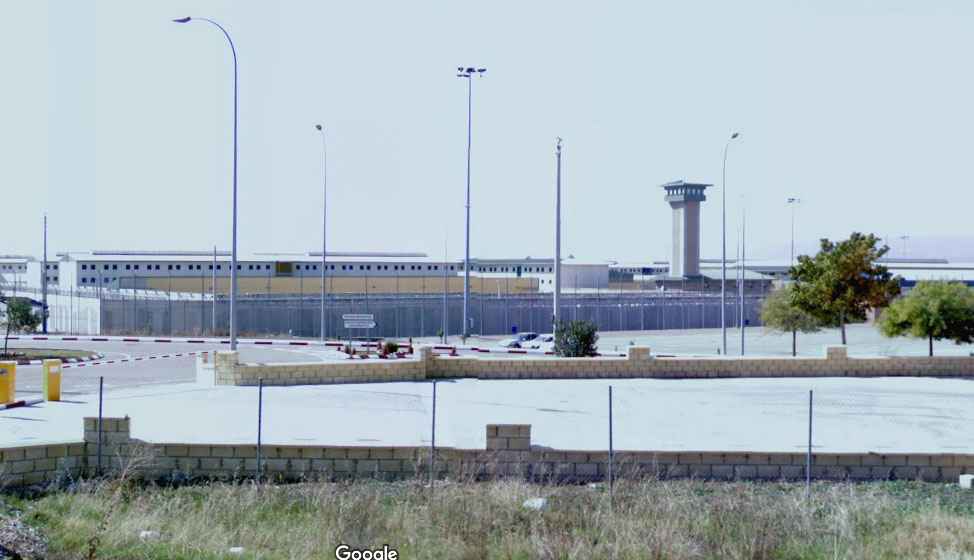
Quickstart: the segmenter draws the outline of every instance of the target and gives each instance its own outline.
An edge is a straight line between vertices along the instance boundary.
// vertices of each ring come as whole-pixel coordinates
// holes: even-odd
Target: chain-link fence
[[[399,337],[437,336],[441,332],[454,336],[462,332],[463,298],[459,295],[388,295],[327,297],[325,304],[325,335],[331,337],[344,338],[350,336]],[[720,327],[720,295],[625,293],[613,294],[563,295],[560,313],[563,318],[594,321],[602,331],[621,331],[710,328]],[[227,299],[182,299],[139,296],[138,292],[101,294],[101,330],[103,334],[132,333],[155,335],[219,335],[228,331],[229,303]],[[238,332],[242,335],[283,335],[318,337],[321,333],[321,300],[317,297],[277,296],[248,296],[237,299]],[[513,330],[542,332],[551,331],[552,297],[545,294],[528,295],[472,296],[469,305],[470,334],[501,335]],[[344,328],[342,314],[374,314],[376,325],[374,329],[349,332]],[[760,324],[761,296],[749,294],[744,303],[744,321],[753,327]],[[729,327],[740,323],[740,301],[732,297],[727,300],[726,320]]]

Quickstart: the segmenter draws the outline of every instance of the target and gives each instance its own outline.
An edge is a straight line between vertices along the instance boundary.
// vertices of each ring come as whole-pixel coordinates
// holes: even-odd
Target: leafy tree
[[[555,325],[554,342],[554,353],[559,356],[570,357],[580,357],[595,356],[597,352],[598,329],[595,323],[583,320],[574,321],[560,321]]]
[[[794,291],[792,299],[795,305],[813,316],[823,325],[836,325],[840,327],[842,344],[846,344],[846,324],[851,321],[865,321],[868,310],[887,306],[900,292],[899,280],[891,275],[887,268],[875,262],[890,250],[886,245],[879,246],[880,239],[874,235],[854,232],[849,239],[837,242],[822,238],[820,251],[813,257],[803,255],[798,257],[798,263],[790,269],[790,275],[793,280]]]
[[[17,297],[12,297],[7,299],[7,317],[12,330],[32,332],[40,325],[41,321],[40,316],[34,313],[30,302],[27,298]]]
[[[797,332],[808,333],[820,331],[822,324],[814,316],[795,305],[793,300],[794,290],[792,283],[782,288],[771,292],[764,302],[761,312],[762,324],[771,330],[781,332],[792,332],[792,355],[797,356]]]
[[[37,328],[41,321],[40,317],[34,314],[30,302],[27,298],[15,297],[10,297],[5,299],[5,309],[0,315],[0,326],[4,331],[4,346],[3,353],[5,356],[8,352],[8,344],[11,331],[23,331],[32,332]]]
[[[890,337],[909,335],[915,337],[928,339],[929,355],[933,357],[933,340],[951,339],[957,344],[974,342],[974,290],[960,282],[925,281],[919,283],[903,297],[896,299],[882,315],[878,325],[883,335]]]

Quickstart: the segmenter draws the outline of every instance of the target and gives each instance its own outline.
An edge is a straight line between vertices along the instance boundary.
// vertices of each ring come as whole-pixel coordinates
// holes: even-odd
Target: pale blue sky
[[[649,260],[667,257],[670,213],[658,184],[679,178],[720,184],[721,153],[728,134],[740,129],[744,139],[730,149],[728,176],[731,239],[745,198],[751,255],[787,255],[789,219],[785,198],[800,195],[799,237],[802,247],[858,229],[888,236],[967,235],[974,205],[969,165],[974,129],[974,3],[957,1],[577,2],[152,2],[5,2],[0,34],[5,70],[0,127],[0,183],[10,207],[0,252],[39,254],[41,213],[50,213],[52,250],[105,248],[196,249],[229,245],[232,72],[228,47],[217,30],[204,23],[177,26],[168,20],[185,15],[213,17],[234,36],[240,59],[240,251],[306,251],[320,246],[320,142],[312,124],[324,122],[329,140],[329,247],[336,250],[418,250],[441,256],[447,234],[451,257],[462,256],[466,85],[454,76],[457,64],[487,66],[489,76],[474,83],[473,254],[483,256],[544,256],[553,253],[554,138],[564,137],[567,157],[566,233],[568,251],[587,259]],[[703,257],[719,257],[719,191],[713,190],[703,209]]]

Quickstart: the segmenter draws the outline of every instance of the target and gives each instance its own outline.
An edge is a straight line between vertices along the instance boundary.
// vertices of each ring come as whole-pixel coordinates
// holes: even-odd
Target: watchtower
[[[673,209],[672,218],[672,248],[669,272],[670,277],[695,277],[700,275],[700,203],[706,200],[705,189],[713,185],[687,182],[680,180],[661,185],[666,191],[665,199]]]

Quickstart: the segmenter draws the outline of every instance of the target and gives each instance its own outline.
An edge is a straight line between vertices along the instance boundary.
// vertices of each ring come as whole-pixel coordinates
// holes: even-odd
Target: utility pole
[[[556,219],[554,270],[553,322],[552,333],[554,333],[558,326],[561,286],[561,170],[562,148],[562,139],[558,136],[556,144]]]
[[[45,212],[43,219],[43,260],[41,274],[42,302],[42,333],[48,334],[48,300],[47,296],[48,288],[47,286],[48,280],[47,240],[47,216]]]

